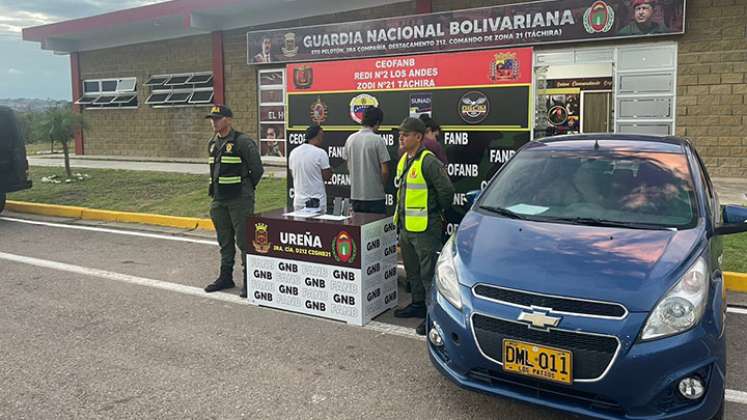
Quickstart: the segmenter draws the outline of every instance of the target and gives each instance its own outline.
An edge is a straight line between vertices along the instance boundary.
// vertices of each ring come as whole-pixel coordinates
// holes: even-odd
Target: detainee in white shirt
[[[289,157],[288,164],[293,178],[294,196],[294,210],[300,210],[306,207],[311,207],[317,199],[322,214],[326,213],[327,205],[327,198],[324,182],[329,180],[332,175],[327,152],[322,147],[324,133],[321,126],[314,125],[307,128],[305,135],[306,143],[292,150]]]

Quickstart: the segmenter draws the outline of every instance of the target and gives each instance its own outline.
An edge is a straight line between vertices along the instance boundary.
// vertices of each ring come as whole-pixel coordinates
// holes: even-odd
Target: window
[[[165,107],[211,105],[214,97],[213,86],[213,75],[209,72],[197,72],[195,73],[187,73],[171,74],[153,75],[146,81],[145,85],[151,88],[150,96],[146,99],[146,103],[156,108]]]
[[[173,92],[168,98],[165,102],[171,104],[182,104],[187,103],[193,92],[189,91],[187,92]]]
[[[146,104],[151,104],[164,103],[170,94],[171,93],[156,93],[152,95],[146,100]]]
[[[207,90],[203,90],[195,91],[191,98],[190,97],[189,103],[195,104],[199,104],[212,103],[213,98],[214,94],[212,89]]]
[[[258,72],[259,118],[260,152],[263,157],[272,157],[283,158],[287,157],[285,125],[285,69],[264,69]]]
[[[188,80],[190,79],[190,75],[172,75],[164,84],[164,85],[169,86],[171,86],[183,84]]]
[[[112,102],[116,97],[117,96],[107,95],[102,95],[93,101],[93,104],[108,104]]]
[[[194,75],[187,80],[186,83],[202,84],[211,81],[213,77],[212,74],[204,74],[200,75]]]
[[[151,86],[151,88],[155,87],[156,86],[161,86],[170,78],[166,76],[154,76],[150,78],[149,78],[144,85],[147,86]]]
[[[137,83],[137,79],[133,77],[127,78],[98,79],[94,80],[84,80],[82,84],[83,89],[83,93],[75,103],[79,105],[83,105],[88,109],[107,108],[126,109],[137,108],[138,104],[136,88]]]

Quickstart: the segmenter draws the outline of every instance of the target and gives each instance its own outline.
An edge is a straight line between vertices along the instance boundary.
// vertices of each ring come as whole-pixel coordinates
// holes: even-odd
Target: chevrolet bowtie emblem
[[[560,317],[555,317],[549,316],[545,313],[541,312],[534,311],[530,312],[522,312],[519,316],[517,320],[530,323],[530,327],[546,330],[549,327],[556,327],[559,323],[561,319]]]

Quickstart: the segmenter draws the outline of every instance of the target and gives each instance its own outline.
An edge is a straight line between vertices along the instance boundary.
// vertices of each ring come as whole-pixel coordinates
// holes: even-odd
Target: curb
[[[145,224],[187,229],[215,230],[212,221],[208,219],[168,216],[143,213],[123,212],[91,209],[82,207],[42,204],[8,200],[5,207],[11,211],[57,217],[64,217],[76,219]],[[747,273],[724,272],[723,276],[727,289],[731,291],[747,293]]]
[[[744,293],[747,292],[747,274],[743,273],[729,272],[724,272],[723,275],[725,282],[726,288],[731,291]]]
[[[142,213],[112,211],[93,209],[82,207],[44,204],[8,200],[6,204],[7,209],[16,212],[58,217],[63,217],[77,219],[129,223],[137,223],[187,229],[215,230],[211,219],[181,217]]]

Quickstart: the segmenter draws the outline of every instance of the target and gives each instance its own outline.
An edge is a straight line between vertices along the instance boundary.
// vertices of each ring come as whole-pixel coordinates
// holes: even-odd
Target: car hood
[[[703,234],[703,226],[681,231],[613,228],[527,221],[487,215],[471,210],[459,226],[456,241],[460,283],[470,287],[479,282],[539,293],[621,303],[634,312],[649,312],[659,300],[676,282]]]

